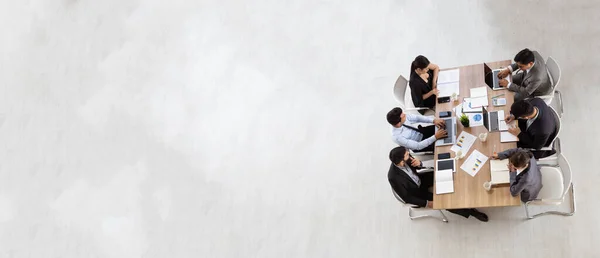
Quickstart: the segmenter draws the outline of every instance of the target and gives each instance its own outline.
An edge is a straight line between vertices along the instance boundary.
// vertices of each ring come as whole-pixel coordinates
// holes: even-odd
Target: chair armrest
[[[557,164],[553,165],[547,164],[538,164],[538,167],[550,167],[555,168],[559,168],[561,167]]]

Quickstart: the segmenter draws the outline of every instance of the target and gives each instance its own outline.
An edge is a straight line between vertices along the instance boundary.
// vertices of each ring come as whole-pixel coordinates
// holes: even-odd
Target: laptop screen
[[[483,113],[483,121],[484,125],[488,131],[490,130],[489,119],[489,115],[486,108],[484,107],[482,107]]]
[[[484,80],[487,85],[492,89],[494,89],[494,86],[493,81],[494,83],[493,73],[490,67],[485,63],[484,64]]]

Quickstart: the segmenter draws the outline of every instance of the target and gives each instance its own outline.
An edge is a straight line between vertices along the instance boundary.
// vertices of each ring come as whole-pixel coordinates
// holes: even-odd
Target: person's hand
[[[507,125],[509,124],[514,120],[514,116],[511,114],[505,117],[505,121]]]
[[[431,91],[432,94],[435,95],[439,95],[439,90],[437,88],[433,88]]]
[[[495,160],[499,159],[498,154],[494,154],[490,157],[494,160]]]
[[[510,74],[510,70],[507,68],[508,69],[504,69],[497,74],[499,75],[497,75],[499,79],[501,79],[505,78]]]
[[[443,128],[441,129],[445,128],[445,121],[443,119],[437,118],[433,120],[433,123],[439,128]]]
[[[507,87],[508,85],[508,81],[506,79],[502,79],[498,81],[499,85],[499,86],[503,87]]]
[[[439,139],[447,137],[447,131],[444,129],[439,129],[435,134],[436,139]]]
[[[509,130],[508,131],[512,134],[516,136],[518,136],[520,132],[520,129],[511,127],[507,129]]]
[[[421,165],[421,161],[418,159],[414,157],[412,157],[411,164],[412,167],[420,167]]]
[[[426,204],[427,208],[433,208],[433,201],[427,201],[427,206]]]

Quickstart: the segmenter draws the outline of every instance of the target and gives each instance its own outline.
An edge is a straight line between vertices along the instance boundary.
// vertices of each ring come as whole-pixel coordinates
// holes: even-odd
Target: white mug
[[[483,186],[486,191],[490,191],[492,187],[492,183],[488,181],[489,182],[484,182]]]
[[[486,142],[488,134],[489,133],[480,133],[479,136],[479,140],[480,138],[481,142]]]

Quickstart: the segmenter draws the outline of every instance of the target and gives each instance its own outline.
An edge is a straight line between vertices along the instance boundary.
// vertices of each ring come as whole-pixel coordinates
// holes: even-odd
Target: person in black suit
[[[415,171],[422,166],[422,162],[416,158],[412,157],[405,147],[400,146],[391,150],[389,157],[392,163],[388,173],[388,179],[394,191],[407,203],[415,205],[419,207],[424,207],[433,208],[433,194],[427,190],[434,185],[434,177],[433,173],[427,173],[419,174]],[[453,209],[447,211],[457,214],[466,218],[472,216],[483,222],[487,222],[488,218],[486,214],[480,212],[475,209]]]
[[[520,142],[516,143],[518,147],[523,148],[541,149],[550,145],[558,132],[558,124],[552,111],[542,99],[536,98],[518,101],[511,106],[510,114],[505,119],[506,123],[509,123],[518,118],[518,128],[509,128],[509,132],[518,137]]]
[[[425,107],[433,109],[435,107],[436,103],[437,94],[439,94],[439,90],[437,88],[437,79],[439,71],[439,67],[429,61],[426,57],[419,54],[411,64],[411,72],[409,82],[409,86],[411,90],[411,95],[413,103],[415,107]],[[426,111],[419,111],[422,115]]]

